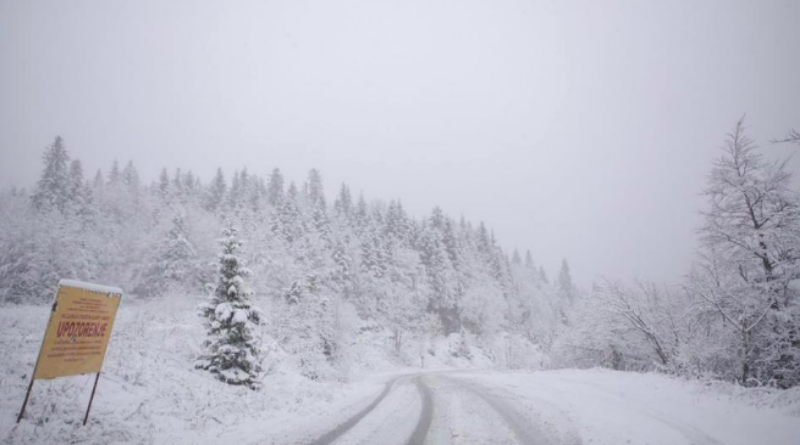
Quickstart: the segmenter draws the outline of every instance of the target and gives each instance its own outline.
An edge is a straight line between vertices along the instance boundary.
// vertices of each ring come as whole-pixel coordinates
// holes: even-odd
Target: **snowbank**
[[[205,332],[195,309],[201,298],[169,296],[157,301],[143,302],[129,297],[119,311],[88,425],[84,427],[82,423],[94,375],[87,375],[36,381],[24,419],[19,425],[15,423],[36,358],[49,313],[48,306],[5,306],[0,311],[0,350],[4,351],[4,358],[0,363],[0,442],[13,444],[22,443],[213,443],[218,435],[244,424],[259,425],[262,430],[276,430],[282,418],[304,420],[315,415],[328,415],[380,390],[381,382],[352,385],[334,382],[312,382],[280,367],[264,378],[262,390],[257,392],[219,382],[206,372],[192,368]]]

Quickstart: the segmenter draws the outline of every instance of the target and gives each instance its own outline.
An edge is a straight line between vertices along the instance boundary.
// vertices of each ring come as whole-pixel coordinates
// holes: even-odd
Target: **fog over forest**
[[[605,276],[675,281],[684,275],[695,253],[707,168],[733,124],[746,112],[752,138],[764,144],[799,124],[800,64],[792,54],[800,35],[796,22],[798,5],[790,1],[680,1],[667,4],[503,1],[496,4],[448,1],[381,4],[354,1],[280,4],[260,1],[240,1],[221,10],[215,2],[80,2],[78,6],[52,1],[1,2],[0,7],[0,97],[0,154],[0,184],[31,187],[39,173],[41,149],[61,134],[88,174],[132,159],[145,183],[156,179],[162,168],[190,170],[207,182],[219,167],[229,174],[246,166],[254,175],[267,176],[275,166],[299,183],[312,167],[323,171],[331,196],[342,182],[374,198],[402,200],[408,212],[419,219],[438,205],[449,214],[492,225],[503,248],[529,249],[549,271],[557,271],[564,256],[571,262],[577,282],[586,287]],[[769,146],[764,155],[778,159],[793,152],[788,146]],[[787,168],[800,172],[797,158]]]
[[[556,2],[538,0],[365,2],[183,1],[0,1],[0,351],[0,439],[14,444],[69,443],[478,444],[793,444],[800,433],[800,63],[800,3],[790,1]]]

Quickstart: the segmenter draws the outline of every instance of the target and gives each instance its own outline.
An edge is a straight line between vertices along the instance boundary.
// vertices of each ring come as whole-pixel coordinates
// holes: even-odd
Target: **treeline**
[[[158,300],[186,293],[206,302],[207,285],[218,281],[220,229],[235,227],[244,247],[236,252],[249,267],[247,283],[264,309],[262,326],[273,341],[262,343],[267,362],[281,355],[309,378],[339,378],[353,361],[368,360],[374,350],[419,366],[435,340],[447,335],[458,345],[453,355],[470,356],[468,341],[477,341],[496,363],[510,367],[527,367],[548,351],[553,366],[600,366],[628,370],[657,370],[696,377],[721,378],[747,385],[796,386],[800,381],[800,197],[787,168],[787,161],[767,162],[739,123],[731,134],[721,157],[714,163],[704,191],[708,200],[697,259],[682,282],[665,286],[645,281],[630,283],[609,280],[595,285],[586,297],[573,285],[567,261],[552,281],[529,253],[505,253],[485,225],[452,218],[437,207],[423,219],[410,218],[399,201],[368,201],[342,184],[329,205],[320,172],[312,170],[300,185],[286,181],[277,168],[266,179],[241,170],[228,179],[220,169],[208,183],[189,172],[164,170],[156,181],[144,185],[132,163],[86,179],[79,159],[70,159],[60,137],[45,151],[42,175],[32,192],[14,188],[0,192],[0,299],[5,303],[47,303],[60,277],[118,285],[141,298]],[[793,132],[785,142],[800,141]]]
[[[87,181],[80,160],[70,158],[60,137],[44,153],[42,175],[32,192],[16,188],[4,191],[0,197],[0,300],[9,303],[42,303],[50,301],[57,281],[65,277],[117,285],[142,298],[168,298],[175,293],[206,294],[205,285],[216,281],[217,241],[222,227],[232,224],[238,228],[252,276],[249,282],[256,294],[273,302],[266,316],[271,335],[289,355],[297,356],[304,375],[323,378],[348,361],[346,347],[359,332],[384,332],[398,353],[410,344],[434,336],[469,333],[475,338],[489,339],[500,334],[516,339],[515,351],[524,351],[533,344],[549,345],[557,324],[565,318],[570,302],[578,297],[565,260],[557,280],[550,283],[543,268],[535,266],[530,253],[504,252],[486,225],[450,218],[438,207],[421,220],[410,217],[399,201],[367,201],[363,195],[356,196],[342,183],[332,204],[328,204],[321,174],[313,169],[299,186],[286,181],[278,168],[265,178],[238,170],[229,181],[221,170],[207,183],[188,171],[163,171],[156,181],[145,185],[131,162],[122,169],[116,162],[106,175],[99,171]],[[509,366],[526,361],[525,352],[506,353],[504,359]]]
[[[766,385],[786,388],[800,384],[800,197],[787,168],[788,159],[769,163],[745,134],[741,120],[729,136],[723,154],[713,165],[704,194],[709,201],[699,233],[701,243],[697,259],[682,283],[668,287],[644,281],[628,284],[612,281],[597,285],[589,297],[580,302],[555,345],[555,354],[564,364],[589,366],[599,364],[617,369],[659,369],[684,375],[722,378],[750,386]],[[794,132],[782,142],[800,142],[798,134]]]

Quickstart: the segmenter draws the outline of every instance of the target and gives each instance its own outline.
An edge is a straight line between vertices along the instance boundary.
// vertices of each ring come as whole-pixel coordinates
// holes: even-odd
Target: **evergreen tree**
[[[350,191],[346,184],[342,183],[339,195],[334,203],[334,209],[338,215],[349,217],[353,206]]]
[[[117,160],[114,160],[108,178],[108,185],[117,185],[121,179],[121,175],[118,162]]]
[[[333,247],[332,259],[337,266],[333,273],[333,278],[334,285],[339,287],[342,291],[346,293],[350,291],[350,287],[352,283],[352,273],[351,268],[352,260],[349,255],[343,242],[337,241]]]
[[[194,245],[187,239],[184,219],[180,216],[175,216],[172,221],[172,225],[161,244],[156,250],[155,256],[150,262],[149,266],[140,277],[135,291],[142,296],[149,297],[161,296],[173,290],[184,291],[198,288],[201,280],[201,270]]]
[[[94,190],[99,190],[103,188],[104,186],[103,174],[101,169],[98,169],[96,173],[92,182],[92,186]]]
[[[307,196],[312,208],[316,207],[320,207],[324,209],[326,205],[325,202],[324,192],[321,173],[316,169],[311,169],[308,174],[307,191]]]
[[[276,207],[283,198],[284,192],[284,180],[281,171],[276,167],[271,173],[267,187],[267,200],[271,206]]]
[[[366,201],[362,193],[360,192],[355,211],[355,217],[353,222],[354,230],[357,235],[362,235],[367,228],[369,223],[369,218],[367,206]]]
[[[512,264],[516,266],[521,266],[522,262],[522,260],[519,253],[517,249],[515,248],[513,252],[512,259]]]
[[[429,308],[439,316],[446,334],[449,334],[458,330],[459,326],[457,314],[456,289],[456,276],[442,238],[442,232],[437,227],[445,227],[440,211],[435,210],[427,226],[423,228],[420,238],[420,259],[426,270],[431,293]]]
[[[74,159],[70,165],[70,186],[69,199],[73,205],[73,209],[76,213],[85,217],[90,214],[89,206],[92,198],[91,194],[91,190],[84,178],[82,165],[79,159]]]
[[[238,175],[238,184],[236,188],[236,196],[232,198],[234,205],[230,208],[239,214],[244,211],[247,205],[252,188],[252,181],[251,176],[248,172],[246,166]],[[233,187],[230,194],[234,194]]]
[[[485,255],[489,255],[493,250],[493,246],[491,242],[489,234],[485,226],[483,220],[479,224],[477,231],[477,246],[481,252]]]
[[[224,201],[226,191],[227,187],[223,173],[220,167],[218,168],[215,176],[208,188],[206,196],[205,205],[206,210],[213,212],[217,212],[221,207]]]
[[[382,218],[379,209],[374,209],[372,218],[368,218],[365,224],[365,228],[362,236],[360,265],[363,272],[369,276],[376,278],[382,278],[386,271],[388,265],[385,239],[382,233]]]
[[[272,213],[271,230],[277,237],[286,243],[290,244],[299,239],[305,232],[306,228],[296,201],[291,195],[287,199],[283,199]]]
[[[184,204],[185,203],[190,201],[194,202],[196,200],[198,193],[200,189],[200,185],[199,181],[195,176],[191,170],[190,170],[179,179],[182,184],[182,188],[181,188],[183,196],[182,196]]]
[[[569,266],[567,260],[563,258],[558,279],[559,291],[563,299],[570,303],[574,302],[575,296],[575,289],[573,284]]]
[[[131,160],[126,165],[121,174],[121,178],[123,183],[127,186],[129,190],[134,191],[138,191],[140,184],[140,180],[139,175]]]
[[[287,191],[287,195],[289,199],[296,200],[298,196],[298,191],[295,183],[292,181],[289,186]]]
[[[80,200],[81,190],[85,185],[82,165],[80,159],[75,159],[70,162],[69,175],[69,191],[68,196],[70,201],[76,201]]]
[[[222,248],[219,265],[219,274],[217,284],[209,302],[200,306],[201,315],[205,318],[209,338],[204,343],[207,353],[199,358],[196,364],[197,368],[208,370],[220,380],[233,385],[243,385],[256,390],[260,385],[261,363],[261,353],[255,331],[260,324],[263,315],[260,309],[250,302],[251,292],[245,287],[245,278],[252,274],[245,266],[245,262],[241,256],[242,243],[237,237],[238,232],[232,225],[223,230],[223,237],[220,241]]]
[[[173,177],[171,181],[171,185],[170,189],[172,198],[180,202],[185,202],[185,194],[183,176],[182,172],[180,168],[176,168]]]
[[[549,280],[546,272],[543,266],[539,265],[539,277],[542,282],[546,284],[549,284]]]
[[[63,211],[67,205],[70,199],[70,193],[73,189],[70,178],[68,167],[69,158],[61,137],[57,136],[53,144],[47,147],[43,155],[44,169],[38,182],[34,193],[31,198],[34,205],[37,210],[48,210],[57,209]]]
[[[389,204],[387,211],[384,231],[386,236],[393,241],[400,243],[405,239],[405,226],[404,215],[402,212],[402,208],[397,201],[392,200]]]
[[[243,191],[243,186],[240,173],[237,169],[234,173],[233,177],[227,198],[227,208],[231,210],[236,210],[239,206],[239,201]]]
[[[160,173],[157,188],[157,193],[160,198],[165,201],[169,198],[170,192],[170,182],[168,173],[166,168],[163,168]]]
[[[134,209],[138,209],[140,202],[140,180],[139,175],[132,162],[133,161],[128,161],[125,168],[121,171],[121,184],[124,186],[122,192],[126,194],[130,197],[132,202],[130,202],[128,207]]]
[[[265,201],[267,197],[267,189],[261,177],[252,176],[251,185],[249,191],[248,198],[249,210],[255,214],[260,213]]]

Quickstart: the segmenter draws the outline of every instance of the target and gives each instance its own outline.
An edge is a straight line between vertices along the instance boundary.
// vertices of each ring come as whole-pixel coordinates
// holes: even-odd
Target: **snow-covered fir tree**
[[[234,385],[243,385],[253,389],[259,388],[262,369],[262,359],[256,327],[261,324],[263,315],[260,309],[252,304],[250,300],[251,293],[245,285],[245,280],[251,273],[241,255],[242,242],[237,237],[238,230],[230,224],[223,232],[223,237],[220,241],[222,252],[219,257],[218,279],[210,300],[200,306],[200,311],[208,331],[208,338],[203,345],[207,352],[197,360],[196,367],[210,372],[223,382]]]
[[[216,173],[206,192],[205,203],[204,205],[206,210],[213,213],[221,209],[224,202],[227,186],[222,169],[218,168]]]
[[[49,210],[53,209],[64,210],[70,198],[70,194],[74,189],[70,181],[69,166],[69,158],[62,139],[59,135],[53,143],[45,151],[43,156],[44,168],[35,190],[31,198],[36,209],[41,210]]]
[[[172,224],[145,270],[141,273],[135,292],[140,295],[148,297],[162,296],[168,292],[184,290],[193,291],[200,288],[202,277],[201,266],[194,246],[188,238],[185,219],[179,214],[172,218]]]

